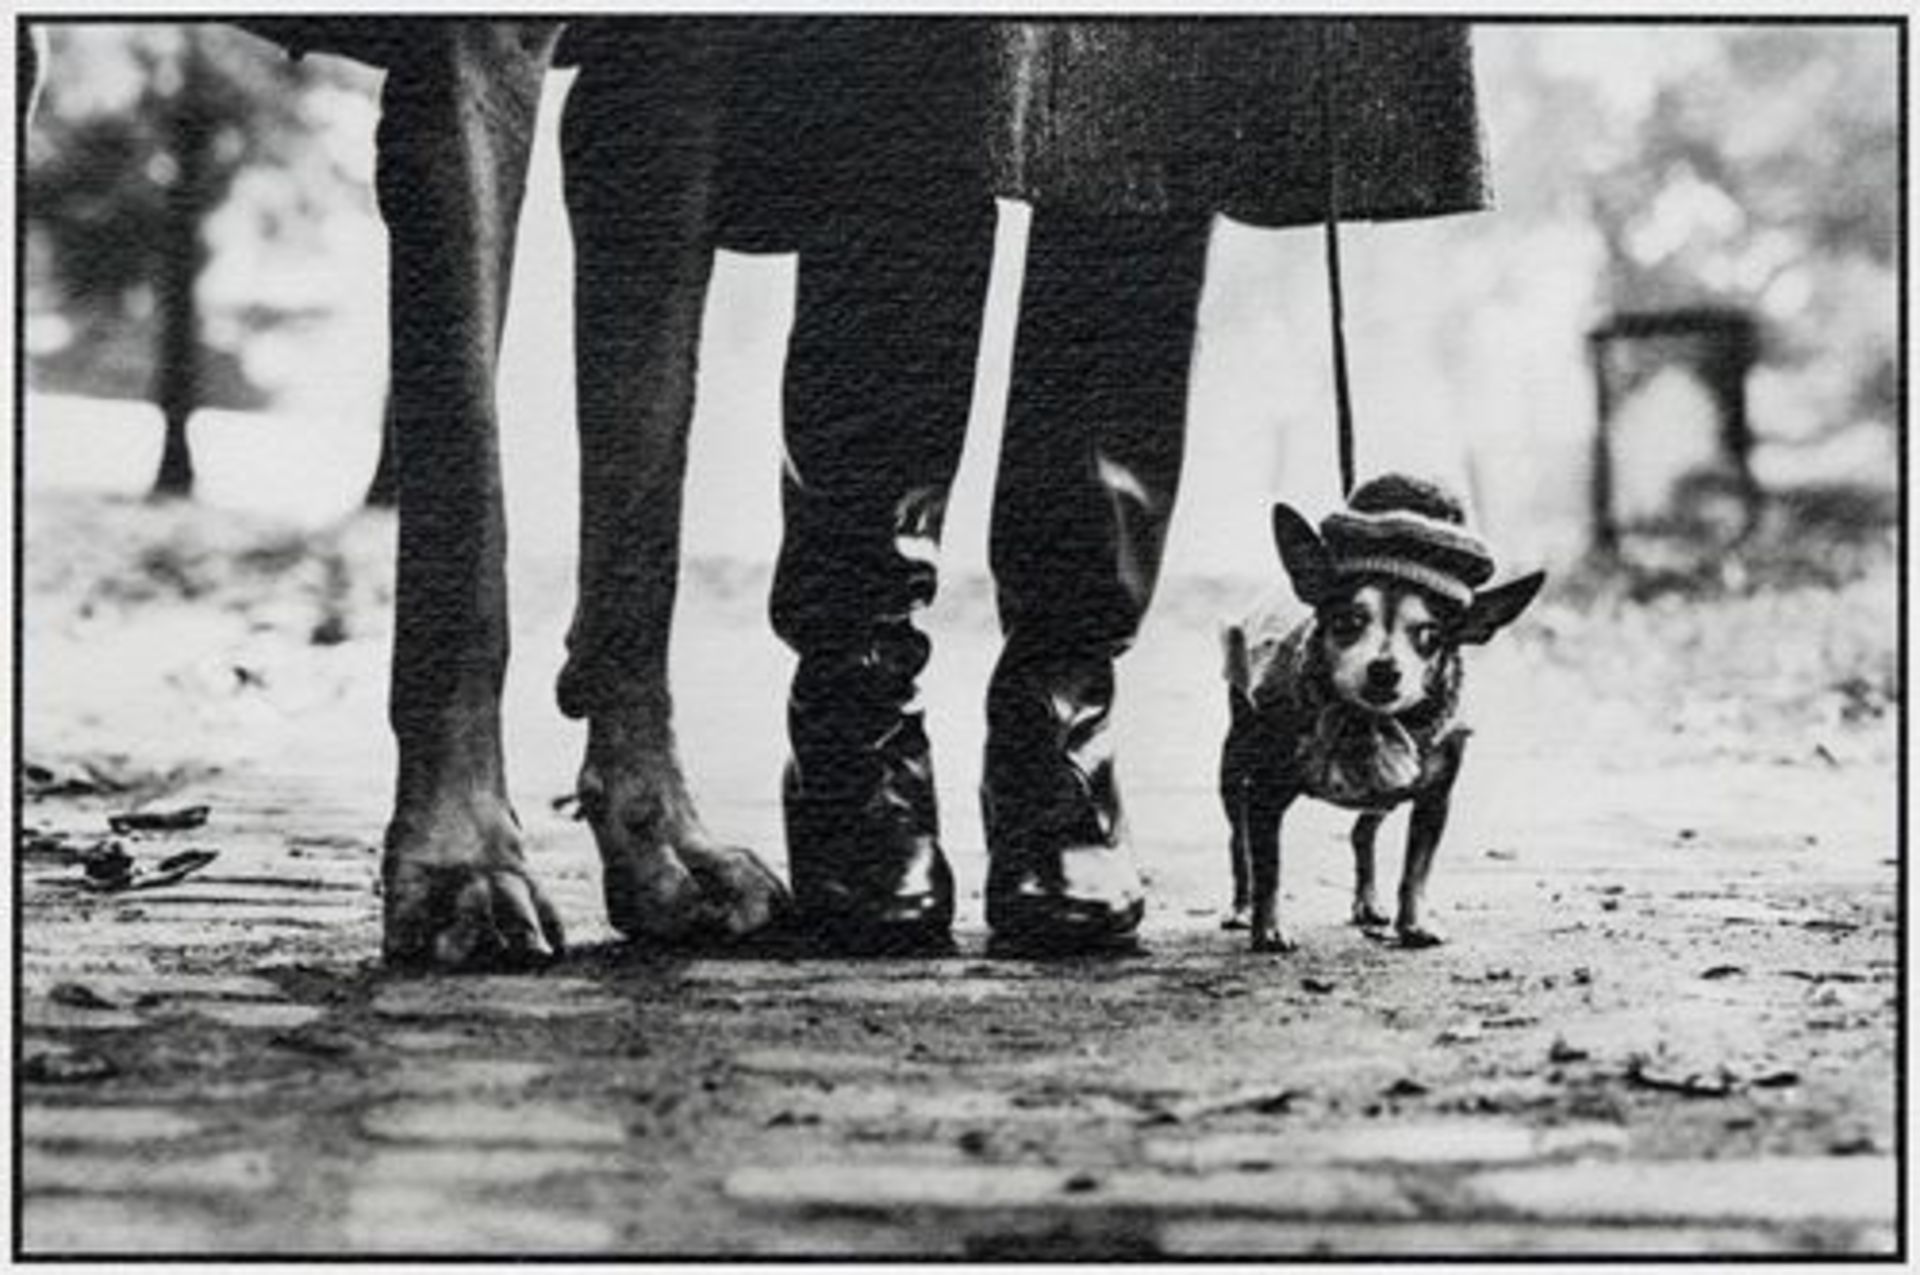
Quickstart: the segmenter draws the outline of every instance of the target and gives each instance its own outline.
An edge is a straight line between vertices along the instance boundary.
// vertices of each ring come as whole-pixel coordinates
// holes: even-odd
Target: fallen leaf
[[[64,773],[44,764],[26,763],[20,770],[26,795],[33,798],[93,796],[116,790],[96,776],[84,775],[69,771]]]
[[[22,1063],[21,1076],[30,1083],[57,1084],[92,1083],[112,1078],[118,1074],[118,1067],[107,1058],[82,1051],[41,1052],[28,1056]]]
[[[1700,978],[1708,980],[1717,980],[1744,974],[1746,972],[1744,967],[1730,964],[1724,964],[1711,967],[1701,973]]]
[[[108,823],[111,831],[118,834],[140,831],[177,831],[198,828],[207,822],[211,809],[205,805],[196,805],[170,810],[125,812],[108,816]]]
[[[1636,1087],[1677,1094],[1688,1097],[1717,1098],[1729,1096],[1735,1088],[1734,1076],[1723,1066],[1714,1077],[1697,1072],[1682,1073],[1652,1070],[1649,1060],[1637,1055],[1628,1064],[1626,1079]]]
[[[22,829],[18,843],[19,853],[25,858],[51,858],[72,862],[78,853],[68,833],[28,827]]]
[[[1562,1064],[1586,1060],[1590,1057],[1589,1051],[1569,1044],[1563,1037],[1556,1037],[1548,1051],[1548,1060],[1553,1063]]]
[[[134,870],[133,858],[118,841],[102,841],[89,848],[83,855],[82,864],[85,883],[92,888],[107,889],[122,888],[132,877]]]
[[[1469,1043],[1481,1039],[1483,1034],[1480,1024],[1472,1022],[1466,1022],[1443,1029],[1436,1038],[1436,1043],[1443,1044]]]
[[[1539,1018],[1524,1014],[1504,1014],[1483,1020],[1483,1025],[1490,1029],[1510,1029],[1526,1027],[1537,1024]]]
[[[1202,1097],[1157,1107],[1144,1116],[1141,1123],[1152,1125],[1178,1124],[1214,1115],[1246,1111],[1264,1115],[1288,1115],[1298,1100],[1309,1095],[1306,1089],[1284,1088],[1279,1090],[1240,1091],[1209,1097]]]
[[[97,1010],[108,1010],[118,1008],[116,1004],[83,983],[75,982],[61,982],[48,989],[48,999],[52,1002],[74,1008]]]
[[[337,612],[331,612],[315,625],[309,636],[310,645],[327,646],[337,645],[345,641],[349,635],[348,629],[344,617]]]
[[[203,849],[194,849],[177,853],[160,860],[152,871],[143,871],[135,866],[130,856],[119,859],[110,859],[98,867],[89,863],[85,886],[97,892],[116,893],[151,890],[175,884],[218,859],[218,851]]]
[[[1397,1080],[1383,1091],[1383,1096],[1392,1098],[1401,1097],[1416,1097],[1428,1094],[1430,1090],[1428,1086],[1412,1078],[1404,1077]]]
[[[177,883],[215,861],[219,853],[211,850],[191,850],[163,859],[154,874],[137,877],[126,889],[133,891],[156,889]]]
[[[1756,1077],[1750,1082],[1753,1086],[1761,1088],[1782,1088],[1796,1086],[1799,1082],[1800,1078],[1797,1072],[1790,1070],[1781,1070]]]
[[[275,1034],[268,1042],[278,1047],[320,1058],[343,1058],[359,1050],[358,1041],[337,1032],[305,1028]]]
[[[1306,991],[1317,994],[1328,994],[1336,990],[1336,984],[1331,981],[1311,976],[1306,976],[1301,979],[1301,987]]]
[[[218,856],[218,852],[204,849],[183,851],[163,858],[158,865],[158,871],[162,873],[178,873],[196,870],[213,862]]]

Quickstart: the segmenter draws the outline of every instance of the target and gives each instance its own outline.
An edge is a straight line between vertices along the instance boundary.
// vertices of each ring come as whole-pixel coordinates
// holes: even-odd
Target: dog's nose
[[[1389,692],[1397,689],[1400,679],[1399,668],[1389,660],[1374,660],[1367,665],[1366,676],[1368,689]]]

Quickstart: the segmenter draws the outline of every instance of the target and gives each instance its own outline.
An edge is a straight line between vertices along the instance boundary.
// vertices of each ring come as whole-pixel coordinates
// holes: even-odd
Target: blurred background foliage
[[[339,208],[367,209],[367,176],[330,161],[316,141],[320,115],[337,100],[337,89],[365,92],[366,80],[333,59],[292,62],[254,38],[221,24],[51,27],[50,68],[29,137],[25,214],[30,227],[29,308],[58,316],[58,334],[36,342],[35,385],[49,390],[144,398],[154,382],[154,317],[167,308],[160,294],[170,286],[168,255],[183,232],[202,243],[202,268],[222,254],[253,251],[310,252],[319,247],[313,229]],[[261,407],[270,399],[239,365],[239,350],[253,331],[313,315],[304,300],[264,290],[249,302],[222,310],[208,335],[200,403],[211,407]]]
[[[1758,467],[1770,490],[1818,480],[1892,489],[1898,385],[1899,49],[1891,24],[1493,24],[1477,33],[1485,118],[1495,160],[1498,212],[1412,228],[1357,230],[1351,260],[1364,459],[1385,465],[1402,439],[1446,454],[1424,467],[1457,471],[1494,525],[1535,527],[1538,557],[1580,545],[1594,404],[1583,344],[1586,330],[1616,311],[1707,304],[1744,308],[1762,322],[1763,360],[1753,379],[1754,428],[1780,456]],[[197,406],[302,413],[377,437],[385,340],[375,313],[385,288],[370,193],[376,74],[332,58],[290,62],[270,46],[223,25],[50,25],[52,63],[28,145],[26,295],[31,384],[36,393],[153,401],[184,447],[185,414]],[[1215,530],[1197,513],[1177,535],[1190,561],[1219,562],[1213,542],[1265,542],[1254,529],[1268,495],[1330,483],[1323,281],[1316,247],[1297,234],[1229,231],[1216,246],[1196,395],[1196,450],[1185,509],[1230,502],[1247,515]],[[791,272],[752,274],[749,287],[790,290],[761,309],[790,306]],[[766,331],[727,323],[722,305],[709,344]],[[1698,408],[1671,394],[1653,409],[1662,418]],[[1410,419],[1443,411],[1452,423],[1436,433]]]

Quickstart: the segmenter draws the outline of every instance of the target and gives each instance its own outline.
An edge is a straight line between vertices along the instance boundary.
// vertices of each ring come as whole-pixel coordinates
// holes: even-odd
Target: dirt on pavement
[[[995,650],[985,585],[952,581],[939,605],[927,692],[962,903],[959,954],[933,961],[836,960],[786,954],[691,957],[629,948],[604,926],[591,839],[562,804],[581,741],[549,704],[570,575],[552,564],[519,564],[510,770],[533,861],[575,940],[564,962],[536,976],[400,977],[377,968],[377,847],[392,764],[382,709],[392,523],[372,515],[322,537],[279,532],[210,511],[44,496],[28,506],[17,1061],[22,1177],[15,1246],[24,1252],[895,1254],[1002,1257],[1351,1253],[1893,1252],[1901,992],[1892,559],[1882,552],[1839,578],[1698,590],[1565,589],[1473,668],[1477,740],[1432,888],[1447,946],[1407,952],[1346,926],[1346,823],[1325,809],[1290,819],[1288,899],[1300,953],[1258,957],[1218,926],[1227,866],[1210,774],[1224,721],[1212,626],[1251,599],[1235,582],[1172,581],[1123,679],[1122,775],[1153,898],[1141,956],[1050,962],[987,958],[979,904],[978,697]],[[783,657],[763,631],[764,572],[689,563],[676,647],[682,734],[710,823],[777,855]],[[173,828],[112,830],[110,815],[197,807]]]

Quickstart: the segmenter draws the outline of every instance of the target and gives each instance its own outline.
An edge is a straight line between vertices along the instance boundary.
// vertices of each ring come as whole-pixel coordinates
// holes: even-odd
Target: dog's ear
[[[1277,502],[1272,509],[1272,529],[1277,550],[1297,596],[1307,605],[1317,607],[1327,595],[1332,577],[1331,556],[1313,525],[1289,505]]]
[[[1534,599],[1545,581],[1545,572],[1534,572],[1477,594],[1455,632],[1455,639],[1462,644],[1485,644],[1501,629],[1516,619]]]

